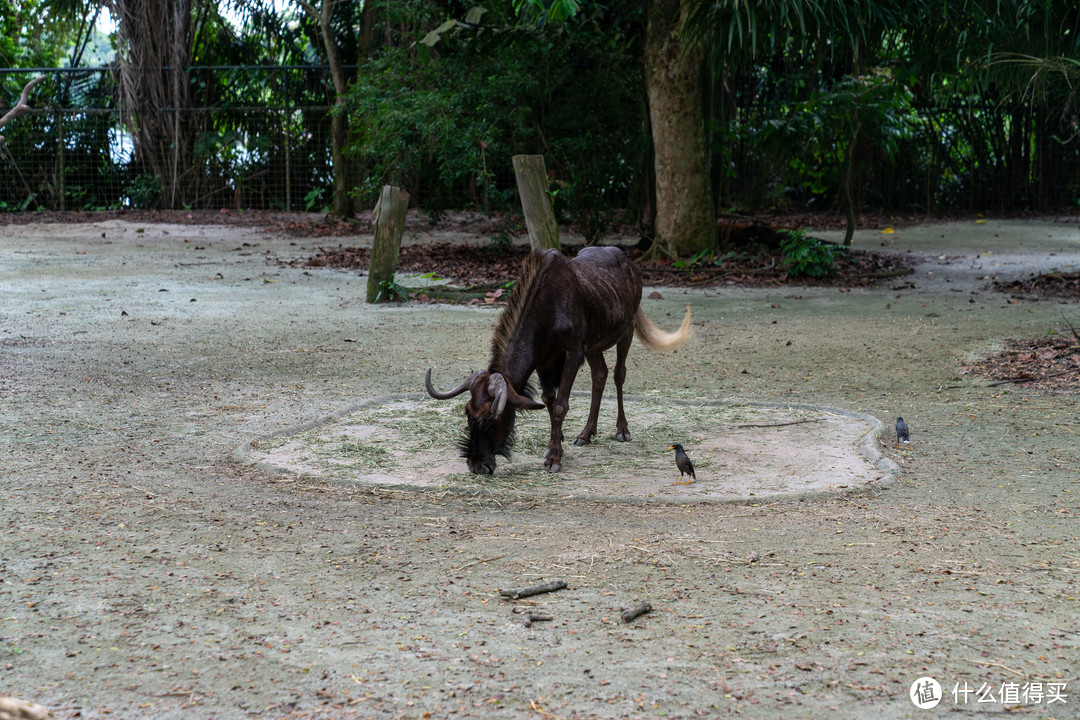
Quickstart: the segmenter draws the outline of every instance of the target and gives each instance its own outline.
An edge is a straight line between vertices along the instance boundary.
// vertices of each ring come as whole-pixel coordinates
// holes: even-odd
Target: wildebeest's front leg
[[[597,427],[600,404],[608,373],[608,368],[602,351],[585,355],[590,367],[592,380],[592,392],[590,410],[586,425],[575,440],[575,445],[580,446],[589,443],[597,431]]]
[[[562,368],[558,388],[553,402],[548,406],[551,419],[551,435],[545,457],[544,468],[550,472],[559,472],[561,468],[561,462],[563,454],[562,442],[563,438],[562,426],[568,411],[570,394],[574,380],[583,360],[582,355],[571,350],[567,352]]]
[[[617,398],[618,413],[617,420],[617,440],[625,442],[631,440],[623,404],[623,385],[626,374],[626,358],[633,339],[633,329],[631,328],[619,342],[616,349],[616,362],[614,376]]]
[[[555,412],[555,405],[558,389],[558,384],[561,379],[561,367],[537,372],[541,386],[541,400],[548,410],[550,426],[552,430],[552,438],[554,438],[556,425]],[[552,451],[552,443],[550,439],[544,457],[546,461]],[[561,433],[558,437],[560,444],[563,439]]]

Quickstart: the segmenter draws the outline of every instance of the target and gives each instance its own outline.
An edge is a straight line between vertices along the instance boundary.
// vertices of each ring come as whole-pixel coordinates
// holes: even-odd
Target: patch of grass
[[[572,443],[587,418],[588,398],[574,398],[571,415],[564,424],[564,472],[554,475],[543,470],[543,458],[550,432],[546,411],[532,411],[519,417],[512,462],[499,458],[497,474],[488,477],[465,472],[465,462],[458,457],[458,441],[466,426],[460,402],[396,401],[359,410],[348,418],[351,434],[327,432],[328,428],[315,429],[298,437],[277,439],[267,444],[276,447],[295,442],[324,472],[341,477],[376,469],[393,471],[399,465],[421,472],[428,462],[461,470],[442,477],[447,485],[477,492],[557,486],[566,479],[614,478],[626,473],[655,472],[658,477],[671,473],[674,464],[671,444],[684,444],[699,470],[707,468],[711,461],[702,446],[743,424],[778,422],[776,411],[743,406],[679,405],[659,397],[627,402],[627,412],[632,439],[628,444],[614,439],[615,401],[605,402],[601,409],[599,434],[585,447],[578,448]],[[784,420],[795,420],[813,413],[796,410],[781,413]]]
[[[455,403],[431,401],[431,404],[406,409],[391,407],[383,407],[360,413],[353,417],[360,422],[373,425],[390,430],[408,453],[440,447],[456,447],[457,441],[466,426],[461,404]]]
[[[345,461],[354,466],[371,467],[386,467],[393,464],[393,458],[390,452],[384,448],[376,445],[358,442],[348,442],[344,443],[328,443],[314,451],[317,456],[325,458],[331,457]]]

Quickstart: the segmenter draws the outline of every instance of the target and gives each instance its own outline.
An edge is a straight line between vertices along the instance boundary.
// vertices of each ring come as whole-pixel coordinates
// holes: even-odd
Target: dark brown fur
[[[574,379],[583,362],[589,362],[592,379],[592,398],[588,421],[575,442],[583,446],[595,435],[600,402],[608,373],[603,351],[616,346],[615,382],[618,400],[617,438],[625,442],[631,438],[624,413],[622,388],[626,373],[625,359],[634,334],[651,347],[668,350],[689,338],[690,309],[677,333],[662,333],[640,311],[641,277],[639,268],[618,247],[586,248],[572,261],[555,251],[534,252],[526,259],[511,299],[500,317],[493,336],[489,366],[486,371],[473,373],[453,391],[439,394],[430,384],[430,369],[426,380],[429,393],[441,400],[469,390],[471,396],[465,408],[469,427],[460,447],[472,472],[493,473],[496,455],[508,456],[513,443],[515,410],[548,408],[552,431],[545,456],[545,468],[555,473],[561,469],[563,424]],[[533,400],[529,379],[534,371],[538,375],[543,406]]]

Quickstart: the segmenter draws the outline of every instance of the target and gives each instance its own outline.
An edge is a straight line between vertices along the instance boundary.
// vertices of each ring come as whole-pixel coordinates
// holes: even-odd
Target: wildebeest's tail
[[[688,304],[685,316],[679,329],[672,334],[661,330],[649,320],[640,307],[637,310],[634,321],[634,326],[638,339],[651,348],[664,351],[673,349],[691,337],[692,331],[690,326],[691,320],[690,306]]]

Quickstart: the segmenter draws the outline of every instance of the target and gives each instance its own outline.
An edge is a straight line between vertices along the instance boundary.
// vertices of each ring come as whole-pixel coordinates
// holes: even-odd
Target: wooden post
[[[518,190],[521,200],[531,245],[534,250],[553,248],[561,251],[561,243],[555,218],[548,192],[548,181],[543,155],[515,155],[512,159]]]
[[[382,283],[393,280],[396,270],[404,227],[409,194],[401,188],[390,186],[384,186],[374,211],[374,238],[367,285],[367,303],[390,299],[383,292],[384,297],[379,298]]]

